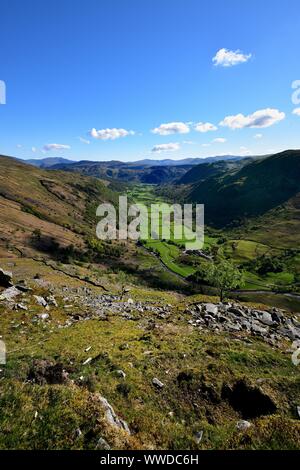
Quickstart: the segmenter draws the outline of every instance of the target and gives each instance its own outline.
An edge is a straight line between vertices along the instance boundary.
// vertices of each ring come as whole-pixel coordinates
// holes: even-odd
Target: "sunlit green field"
[[[149,238],[143,241],[145,248],[154,253],[169,270],[185,278],[194,273],[197,269],[197,265],[186,264],[182,262],[181,256],[186,247],[186,243],[192,238],[193,233],[188,233],[187,229],[178,237],[174,220],[170,219],[170,237],[163,233],[163,229],[166,229],[166,221],[163,221],[163,216],[167,213],[162,209],[162,214],[159,218],[156,229],[154,231],[158,236],[158,240],[151,232],[151,220],[149,215],[148,224],[148,232]],[[203,250],[210,249],[215,246],[215,250],[224,257],[229,259],[234,263],[239,266],[256,259],[264,255],[269,256],[278,256],[282,253],[282,249],[252,240],[240,239],[231,239],[218,243],[223,234],[219,232],[218,236],[212,236],[207,229],[204,238]],[[245,284],[244,289],[249,290],[264,290],[268,291],[287,288],[295,282],[295,273],[299,272],[300,267],[299,255],[295,255],[289,262],[287,270],[279,273],[269,273],[263,276],[245,269]],[[151,204],[158,204],[169,203],[163,197],[157,194],[155,185],[139,184],[133,186],[127,191],[127,195],[130,201],[137,203],[143,203],[149,208]],[[199,256],[199,264],[204,264],[208,262]]]
[[[158,255],[163,264],[169,269],[180,276],[187,277],[194,273],[196,269],[195,267],[181,263],[178,259],[187,242],[194,239],[194,233],[185,227],[183,231],[181,224],[178,228],[175,224],[174,220],[170,219],[169,230],[170,236],[165,239],[164,236],[163,229],[166,229],[166,225],[163,216],[168,215],[168,211],[165,211],[162,206],[161,216],[159,218],[156,232],[160,239],[154,239],[152,231],[150,215],[148,220],[149,224],[148,231],[149,239],[144,241],[144,246]],[[148,208],[152,204],[162,204],[167,202],[155,194],[155,185],[145,185],[139,184],[130,189],[127,193],[129,198],[138,203],[144,203]],[[204,243],[204,248],[205,248],[213,244],[218,240],[216,238],[205,236]],[[167,242],[169,238],[171,242]]]

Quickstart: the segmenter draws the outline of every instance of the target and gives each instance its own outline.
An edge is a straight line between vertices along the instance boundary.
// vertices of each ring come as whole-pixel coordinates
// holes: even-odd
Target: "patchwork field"
[[[260,243],[256,241],[245,239],[228,239],[227,232],[216,231],[214,236],[210,235],[211,230],[206,228],[205,233],[204,246],[204,250],[218,247],[218,253],[223,256],[230,259],[235,263],[239,265],[263,256],[279,256],[284,250],[280,247],[275,247],[266,243]],[[153,240],[145,241],[144,246],[156,252],[159,256],[162,262],[172,271],[185,277],[195,272],[196,268],[192,266],[184,266],[179,260],[184,244],[189,240],[186,238],[174,239],[174,221],[171,219],[170,229],[171,239],[171,243],[163,240]],[[264,276],[247,272],[247,281],[246,288],[252,289],[264,286],[267,290],[273,287],[282,287],[291,285],[294,281],[294,274],[296,267],[299,269],[299,260],[297,258],[288,264],[292,272],[287,271],[280,273],[269,273]],[[138,203],[142,203],[150,207],[151,204],[159,204],[168,203],[167,199],[157,194],[155,185],[136,185],[128,192],[128,196],[134,201]],[[161,232],[162,224],[162,219],[161,217],[159,227]],[[204,262],[200,258],[199,262]]]

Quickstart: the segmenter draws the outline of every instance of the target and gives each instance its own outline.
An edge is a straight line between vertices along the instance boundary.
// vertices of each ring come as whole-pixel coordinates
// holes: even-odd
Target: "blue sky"
[[[299,45],[300,16],[298,0],[274,1],[213,0],[209,2],[197,0],[21,0],[1,0],[0,35],[0,79],[6,83],[6,105],[0,105],[0,153],[25,158],[60,156],[75,159],[107,160],[111,159],[128,160],[197,157],[225,154],[263,154],[290,148],[300,148],[300,104],[292,102],[292,82],[300,80]]]

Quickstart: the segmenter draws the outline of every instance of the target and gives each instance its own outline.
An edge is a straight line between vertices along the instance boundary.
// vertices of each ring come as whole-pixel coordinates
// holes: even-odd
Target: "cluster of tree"
[[[245,266],[248,270],[256,272],[261,275],[265,275],[269,273],[278,273],[287,270],[286,260],[285,256],[274,256],[264,255],[248,262]]]
[[[108,257],[117,258],[121,257],[125,252],[126,248],[124,243],[114,243],[113,241],[109,240],[104,241],[92,238],[94,239],[89,239],[87,243],[88,247],[88,253],[91,261],[99,261],[104,258]]]

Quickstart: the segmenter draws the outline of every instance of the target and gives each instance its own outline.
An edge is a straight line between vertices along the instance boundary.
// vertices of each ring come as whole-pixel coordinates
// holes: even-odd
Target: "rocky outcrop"
[[[210,329],[217,332],[223,331],[237,334],[242,336],[247,335],[252,335],[260,337],[272,345],[276,345],[281,339],[292,340],[300,340],[300,328],[299,315],[289,316],[284,311],[274,308],[268,310],[261,310],[250,308],[240,304],[227,302],[215,304],[211,303],[205,303],[194,305],[187,307],[186,311],[192,318],[188,320],[191,325],[200,329]]]

